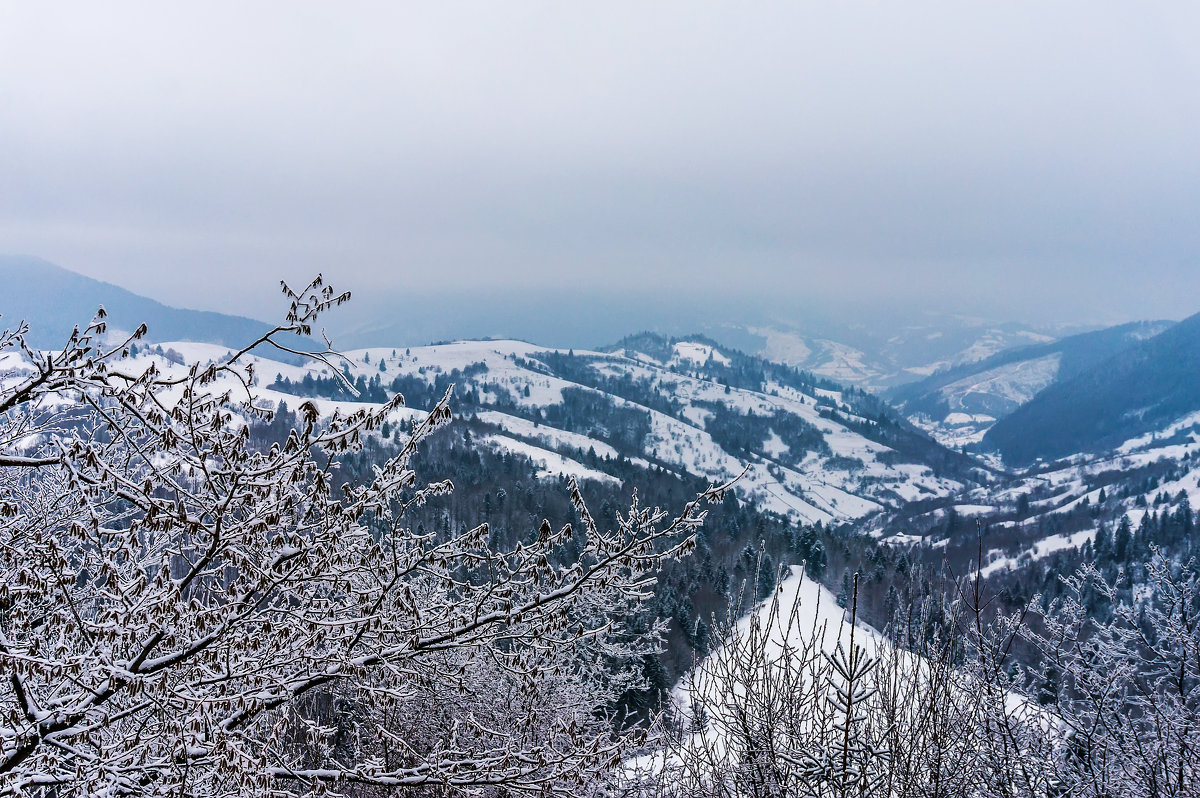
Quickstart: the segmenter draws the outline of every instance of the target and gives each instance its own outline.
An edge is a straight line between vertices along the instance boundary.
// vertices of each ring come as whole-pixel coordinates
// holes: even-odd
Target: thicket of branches
[[[332,350],[306,355],[291,346],[292,334],[308,336],[318,315],[346,300],[318,280],[300,292],[284,289],[291,304],[284,323],[219,364],[193,365],[180,375],[128,371],[127,350],[145,331],[106,347],[104,313],[53,353],[28,348],[22,323],[0,337],[5,359],[0,410],[0,794],[233,795],[398,788],[572,795],[604,784],[643,733],[619,730],[604,710],[639,679],[641,659],[657,647],[657,632],[631,637],[614,620],[645,603],[662,562],[690,551],[704,502],[721,497],[721,487],[706,491],[675,517],[635,504],[608,529],[596,525],[575,483],[568,486],[579,523],[555,529],[543,522],[535,540],[500,550],[490,546],[487,523],[463,531],[416,532],[405,524],[405,511],[453,488],[448,480],[418,485],[411,461],[420,443],[450,419],[448,395],[414,423],[409,438],[363,482],[340,483],[335,459],[362,446],[401,406],[400,396],[355,412],[322,417],[311,401],[299,405],[300,428],[266,450],[249,444],[248,421],[269,420],[272,410],[255,404],[251,350],[267,346],[337,364]],[[568,566],[555,553],[569,542],[579,554]]]
[[[1025,612],[985,619],[989,602],[979,576],[949,582],[938,601],[929,596],[899,621],[890,638],[909,642],[909,650],[892,644],[878,633],[815,625],[813,608],[771,597],[762,609],[739,623],[731,617],[720,649],[685,683],[679,715],[663,735],[664,749],[638,761],[643,796],[737,797],[957,796],[1045,798],[1127,796],[1200,796],[1200,579],[1194,570],[1156,555],[1145,566],[1152,580],[1133,603],[1091,566],[1067,579],[1067,595],[1034,620]],[[1022,666],[1011,655],[1018,639],[1042,654],[1036,667]],[[1097,594],[1107,603],[1107,613],[1093,614]],[[847,615],[856,615],[857,578]]]

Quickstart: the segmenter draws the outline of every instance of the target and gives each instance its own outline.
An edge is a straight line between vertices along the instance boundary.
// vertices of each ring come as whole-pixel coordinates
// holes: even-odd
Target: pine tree
[[[806,570],[815,578],[819,579],[824,572],[827,566],[827,557],[825,547],[821,540],[817,538],[812,543],[809,556],[806,562]]]
[[[852,588],[850,571],[847,567],[843,572],[840,582],[839,591],[835,599],[840,607],[846,608],[850,605]],[[857,574],[854,575],[855,581],[857,581]]]
[[[1130,553],[1131,531],[1131,524],[1128,516],[1124,516],[1121,520],[1113,537],[1112,548],[1113,557],[1118,562],[1125,562]]]

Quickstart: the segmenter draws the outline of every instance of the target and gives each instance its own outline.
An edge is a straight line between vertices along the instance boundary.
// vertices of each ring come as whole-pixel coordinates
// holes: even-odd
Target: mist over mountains
[[[1200,409],[1200,313],[1155,335],[1133,343],[1068,378],[1052,384],[991,428],[983,440],[985,446],[996,447],[1008,461],[1022,464],[1038,458],[1051,460],[1083,451],[1097,451],[1162,428]]]
[[[349,349],[395,345],[416,346],[457,339],[515,338],[546,346],[600,348],[640,330],[672,337],[700,333],[726,346],[797,367],[841,383],[876,390],[911,382],[946,368],[975,361],[1014,346],[1051,341],[1080,330],[1079,326],[994,321],[962,315],[865,304],[858,306],[817,301],[771,304],[741,296],[735,289],[720,300],[684,288],[663,296],[630,292],[474,292],[468,287],[454,294],[429,295],[416,286],[410,296],[356,294],[351,309],[328,320],[328,330],[337,346]],[[125,330],[145,320],[152,338],[229,344],[250,339],[266,329],[265,321],[210,311],[184,310],[141,296],[134,291],[79,275],[34,256],[0,256],[0,274],[10,286],[3,313],[40,319],[34,342],[47,347],[67,335],[74,324],[86,323],[99,305],[106,306],[112,327]]]
[[[1058,327],[993,322],[959,315],[880,312],[869,320],[834,316],[836,308],[796,309],[794,316],[732,303],[721,311],[696,303],[657,305],[645,297],[610,303],[606,297],[574,297],[546,303],[543,312],[473,316],[469,308],[480,299],[466,294],[460,306],[442,307],[416,301],[387,314],[372,296],[334,322],[335,343],[342,349],[426,345],[445,333],[444,339],[519,337],[545,346],[603,348],[639,329],[681,340],[696,333],[711,344],[790,366],[836,385],[863,389],[884,396],[901,413],[943,445],[995,452],[1012,465],[1099,451],[1161,427],[1200,408],[1200,315],[1177,324],[1166,321],[1137,322],[1082,332],[1069,325]],[[146,322],[150,341],[187,341],[229,346],[245,344],[270,328],[266,322],[217,312],[174,308],[121,287],[97,281],[34,257],[0,256],[0,277],[8,288],[0,311],[11,321],[22,317],[31,321],[30,343],[41,348],[61,344],[74,325],[86,323],[101,304],[108,311],[110,328],[121,332]]]
[[[1032,399],[1047,387],[1070,378],[1099,364],[1119,351],[1168,329],[1174,322],[1136,322],[1066,337],[1050,342],[1005,349],[991,356],[942,369],[923,380],[894,387],[886,394],[903,412],[947,445],[977,444],[995,423]]]
[[[421,408],[455,384],[458,407],[505,450],[530,459],[544,476],[560,469],[591,475],[606,473],[590,450],[685,478],[728,479],[745,463],[753,465],[744,490],[756,507],[802,521],[855,522],[888,538],[934,541],[948,533],[938,515],[953,510],[1002,518],[1024,501],[1027,521],[993,521],[1022,531],[996,544],[1011,559],[1049,535],[1077,544],[1096,518],[1073,512],[1106,488],[1112,514],[1150,504],[1164,484],[1175,497],[1200,493],[1200,471],[1191,467],[1200,439],[1200,314],[1181,322],[1137,322],[1082,332],[946,315],[879,314],[878,322],[832,317],[829,308],[790,320],[776,314],[738,325],[713,312],[688,329],[697,318],[634,298],[609,313],[597,304],[549,303],[534,319],[512,314],[512,328],[537,332],[543,346],[513,341],[432,347],[420,328],[421,318],[440,318],[441,330],[507,330],[496,318],[477,319],[450,308],[415,302],[391,316],[372,311],[369,296],[364,313],[354,304],[335,323],[334,344],[349,354],[358,396],[346,392],[327,370],[294,371],[303,363],[260,352],[263,390],[331,403],[382,401],[396,391]],[[212,360],[268,330],[266,322],[220,313],[177,309],[30,257],[0,259],[0,275],[9,287],[0,313],[31,321],[31,344],[53,348],[104,304],[115,330],[148,322],[151,354]],[[573,356],[572,343],[608,329],[614,336]],[[688,331],[628,334],[640,327]]]
[[[727,3],[295,3],[9,3],[0,19],[0,706],[0,797],[348,798],[1200,798],[1200,50],[1200,3]]]
[[[271,326],[261,321],[211,311],[185,310],[165,305],[121,287],[89,278],[35,257],[0,255],[0,281],[5,287],[2,302],[3,326],[11,326],[21,318],[30,322],[29,344],[37,347],[50,348],[63,345],[74,326],[86,326],[101,305],[106,309],[110,330],[128,332],[145,322],[152,340],[201,341],[232,346],[246,344],[269,330]]]

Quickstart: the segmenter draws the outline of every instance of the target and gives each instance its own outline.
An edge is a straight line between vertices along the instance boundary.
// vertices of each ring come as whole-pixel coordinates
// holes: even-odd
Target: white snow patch
[[[1039,541],[1027,550],[1016,556],[1002,557],[993,560],[979,570],[982,576],[987,577],[1001,570],[1011,569],[1024,559],[1035,560],[1043,559],[1058,551],[1080,548],[1085,542],[1094,539],[1095,531],[1090,529],[1081,531],[1068,535],[1053,535]]]
[[[598,457],[616,459],[619,455],[616,449],[604,442],[579,433],[570,432],[497,411],[484,410],[477,413],[476,418],[487,423],[496,425],[511,435],[532,439],[550,447],[576,449],[586,452],[590,449],[594,449]]]
[[[557,453],[514,439],[497,435],[488,435],[482,439],[485,443],[523,456],[540,465],[538,477],[572,476],[581,479],[620,485],[620,479],[588,467],[574,460],[569,459]]]
[[[671,363],[687,361],[702,366],[711,360],[719,364],[728,366],[731,362],[729,358],[711,346],[695,342],[681,341],[674,345],[674,356]]]

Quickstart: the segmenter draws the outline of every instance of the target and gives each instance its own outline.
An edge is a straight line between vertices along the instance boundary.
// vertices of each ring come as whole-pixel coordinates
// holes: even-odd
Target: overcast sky
[[[435,302],[455,291],[486,299],[560,292],[636,295],[639,303],[680,295],[740,301],[856,300],[946,308],[992,317],[1100,322],[1189,315],[1200,308],[1200,4],[1193,2],[725,2],[247,3],[1,3],[0,19],[0,252],[33,254],[177,305],[275,317],[277,280],[321,272],[372,302]]]

